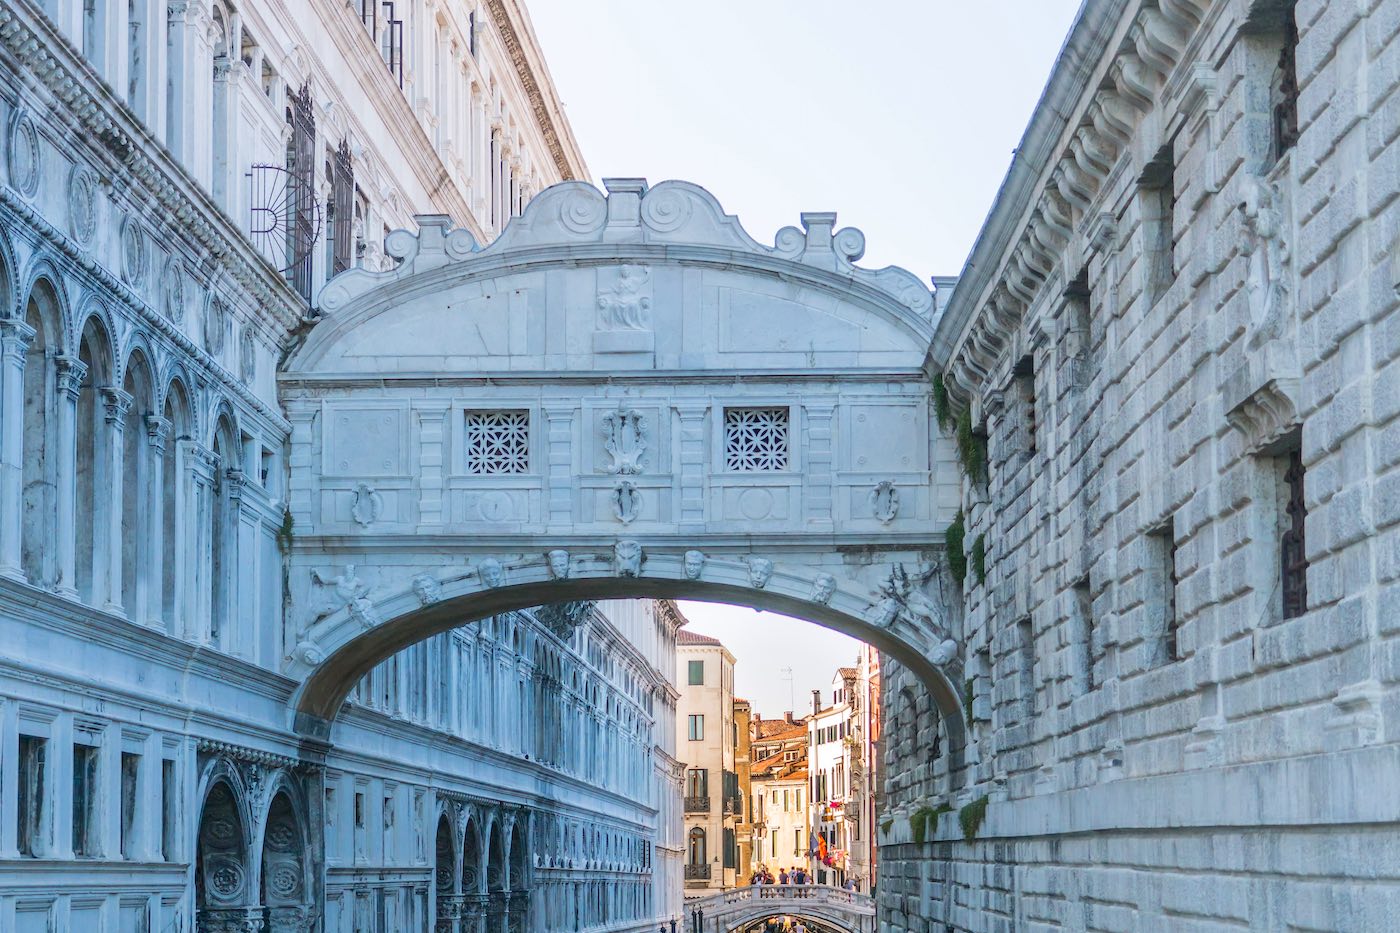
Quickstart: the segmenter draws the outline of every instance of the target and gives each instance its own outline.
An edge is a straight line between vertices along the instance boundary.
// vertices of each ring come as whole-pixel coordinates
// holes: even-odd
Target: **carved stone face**
[[[425,605],[438,601],[440,593],[440,586],[434,578],[427,574],[421,574],[413,578],[413,590],[421,602]]]
[[[683,562],[684,572],[687,579],[696,580],[700,578],[705,560],[705,556],[701,551],[695,550],[687,550],[684,555]]]
[[[757,588],[764,588],[772,576],[773,566],[771,561],[763,558],[749,558],[749,573],[751,585]]]
[[[501,564],[493,558],[487,558],[478,565],[478,572],[480,580],[486,587],[495,588],[501,584],[503,577],[503,570]]]
[[[818,575],[813,583],[811,601],[823,605],[828,604],[836,588],[836,580],[832,575],[823,573]]]
[[[553,549],[546,554],[550,573],[554,579],[561,580],[568,578],[570,569],[570,560],[569,553],[562,549]]]
[[[615,559],[618,574],[622,576],[639,576],[642,551],[641,546],[637,541],[631,540],[618,541],[615,547]]]

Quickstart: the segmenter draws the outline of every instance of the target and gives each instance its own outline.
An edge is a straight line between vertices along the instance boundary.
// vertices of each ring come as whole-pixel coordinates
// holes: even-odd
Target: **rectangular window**
[[[98,747],[76,742],[73,747],[72,845],[75,856],[97,856],[97,837],[98,825],[96,812],[99,753]]]
[[[526,409],[501,411],[467,411],[465,417],[466,457],[466,472],[473,475],[508,475],[529,473],[529,413]]]
[[[1173,145],[1169,143],[1161,148],[1152,161],[1148,163],[1139,181],[1143,240],[1144,287],[1148,303],[1154,305],[1173,283],[1177,273],[1174,241],[1176,194]]]
[[[1034,631],[1032,621],[1028,618],[1024,618],[1017,622],[1017,639],[1021,695],[1026,718],[1033,716],[1036,711],[1036,701],[1037,695],[1034,672],[1035,658]]]
[[[796,792],[796,809],[800,812],[803,808],[803,789],[798,789]]]
[[[1073,635],[1078,667],[1075,676],[1079,683],[1081,693],[1092,691],[1095,686],[1095,673],[1094,622],[1090,581],[1087,576],[1075,582],[1072,587],[1072,608],[1074,627]]]
[[[1283,474],[1279,488],[1285,499],[1281,513],[1281,533],[1279,547],[1280,588],[1282,599],[1282,617],[1286,619],[1300,616],[1307,611],[1307,564],[1305,530],[1306,520],[1305,473],[1300,450],[1295,449],[1278,458]]]
[[[732,472],[773,472],[787,470],[789,463],[789,409],[785,407],[769,408],[725,408],[724,413],[725,443],[725,470]]]
[[[690,660],[688,663],[688,685],[704,685],[704,660]]]
[[[49,802],[45,784],[46,774],[47,740],[36,736],[20,735],[18,743],[18,808],[17,844],[20,855],[27,857],[35,857],[45,853],[47,849],[43,837],[43,829]]]
[[[1295,11],[1291,2],[1283,12],[1283,33],[1278,61],[1270,86],[1273,132],[1273,153],[1275,162],[1295,145],[1299,137],[1298,114],[1298,100],[1299,92],[1296,68],[1296,59],[1298,36]]]
[[[1178,616],[1176,600],[1177,577],[1176,562],[1177,549],[1172,521],[1168,520],[1164,525],[1149,534],[1149,564],[1147,571],[1151,576],[1148,582],[1148,611],[1155,619],[1155,627],[1158,634],[1156,647],[1152,650],[1151,665],[1156,666],[1178,660],[1181,656],[1178,641]]]
[[[802,829],[794,829],[794,855],[798,855],[802,852],[803,842],[802,833]]]
[[[1037,448],[1037,426],[1035,374],[1033,357],[1029,354],[1022,357],[1014,367],[1014,383],[1020,409],[1020,446],[1027,454],[1034,455]]]
[[[688,716],[688,741],[704,741],[704,716],[701,714],[692,714]]]
[[[123,857],[129,859],[134,857],[135,832],[138,795],[138,781],[141,755],[124,751],[121,756],[121,788],[120,849]]]
[[[709,798],[708,783],[708,769],[690,769],[687,774],[686,797]]]
[[[162,816],[161,837],[161,856],[164,861],[174,861],[176,853],[175,834],[178,824],[176,810],[178,800],[176,789],[176,762],[171,759],[163,759],[161,778],[161,812]]]

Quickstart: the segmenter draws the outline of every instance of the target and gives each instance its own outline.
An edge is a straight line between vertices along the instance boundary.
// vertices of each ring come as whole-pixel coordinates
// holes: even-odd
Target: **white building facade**
[[[706,893],[710,890],[734,887],[737,875],[737,774],[735,770],[736,747],[734,711],[734,657],[719,640],[682,629],[677,638],[677,683],[681,694],[677,709],[678,755],[684,762],[684,801],[686,856],[684,876],[686,895]]]
[[[444,212],[486,241],[543,186],[586,174],[522,8],[514,2],[458,3],[20,3],[0,8],[0,347],[0,623],[7,646],[0,685],[0,930],[466,931],[544,929],[650,930],[679,914],[679,779],[674,752],[674,620],[648,600],[503,613],[404,649],[366,675],[346,706],[332,747],[309,747],[290,731],[286,711],[295,683],[280,673],[289,649],[282,618],[285,551],[296,534],[287,512],[288,424],[278,403],[276,367],[325,280],[342,269],[385,265],[384,232],[418,213]]]

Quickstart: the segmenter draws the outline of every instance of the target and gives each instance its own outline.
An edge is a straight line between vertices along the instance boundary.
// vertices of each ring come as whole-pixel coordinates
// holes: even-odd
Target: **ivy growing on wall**
[[[292,514],[289,509],[285,509],[281,525],[278,530],[276,538],[279,548],[284,555],[289,552],[293,538],[294,522]]]
[[[935,416],[938,424],[945,432],[951,431],[955,424],[950,401],[942,372],[934,372],[932,378],[932,398]]]
[[[986,582],[986,534],[979,534],[974,541],[970,553],[971,567],[979,586]]]
[[[915,811],[910,820],[913,840],[917,844],[922,844],[926,841],[936,828],[938,817],[945,813],[951,812],[953,808],[946,801],[934,808],[922,807]]]
[[[984,795],[961,808],[959,812],[959,820],[965,840],[970,841],[975,838],[985,817],[988,801],[988,796]]]
[[[958,418],[956,437],[959,456],[964,472],[974,484],[985,484],[987,477],[987,441],[974,430],[970,408],[965,408]]]
[[[946,553],[950,572],[958,586],[962,586],[967,574],[967,557],[964,550],[965,530],[965,523],[963,511],[959,510],[954,519],[945,532]]]

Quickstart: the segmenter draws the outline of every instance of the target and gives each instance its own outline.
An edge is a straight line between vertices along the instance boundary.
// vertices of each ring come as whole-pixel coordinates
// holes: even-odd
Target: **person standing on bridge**
[[[779,879],[778,883],[781,885],[788,885],[790,882],[790,878],[787,869],[780,869],[779,874]]]

